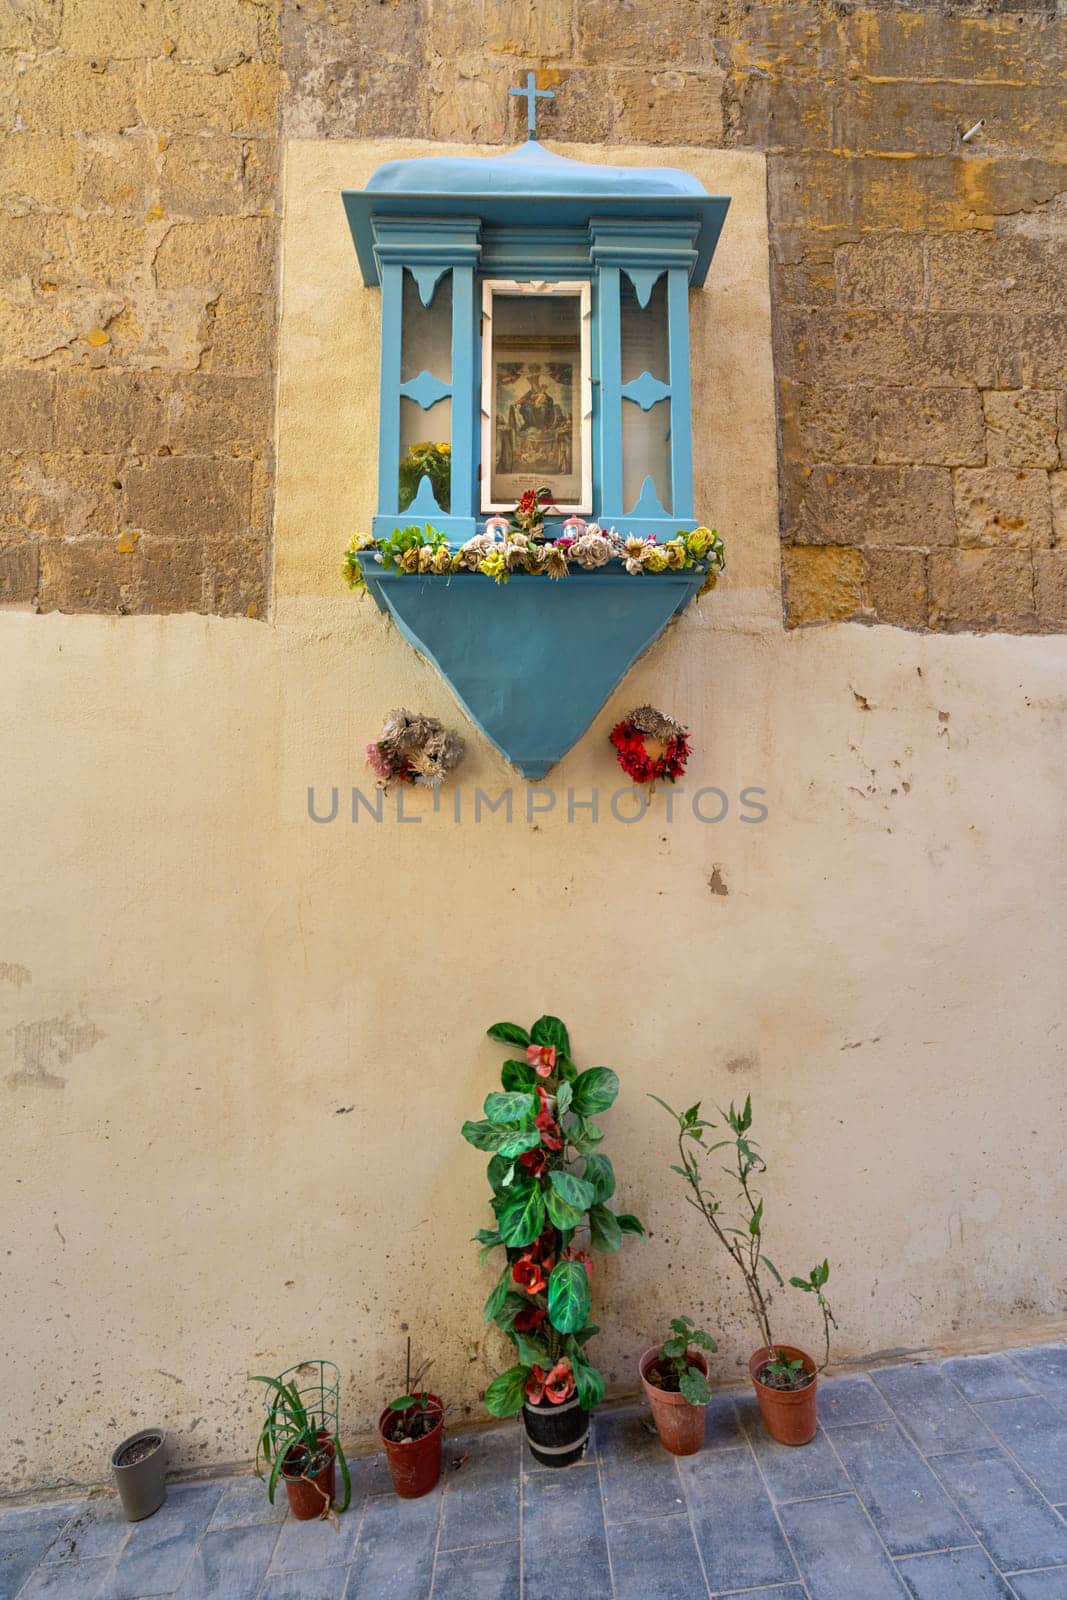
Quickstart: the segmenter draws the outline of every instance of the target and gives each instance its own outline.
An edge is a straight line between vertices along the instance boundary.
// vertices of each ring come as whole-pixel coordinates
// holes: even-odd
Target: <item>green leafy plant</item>
[[[407,1343],[405,1393],[388,1402],[387,1409],[392,1415],[385,1426],[389,1439],[412,1441],[430,1433],[441,1417],[440,1409],[421,1385],[432,1361],[423,1362],[413,1373],[411,1366],[411,1342],[409,1336]]]
[[[266,1417],[258,1439],[255,1464],[256,1475],[267,1482],[269,1500],[273,1505],[279,1478],[314,1480],[327,1464],[331,1446],[341,1470],[344,1498],[341,1506],[333,1507],[324,1491],[322,1517],[327,1518],[332,1510],[346,1511],[351,1499],[350,1473],[338,1435],[329,1425],[331,1419],[324,1403],[318,1411],[306,1401],[307,1392],[298,1387],[295,1376],[287,1382],[284,1377],[253,1376],[250,1380],[266,1385],[269,1393]]]
[[[666,1391],[680,1392],[692,1405],[706,1406],[712,1397],[706,1374],[690,1359],[693,1348],[713,1353],[718,1349],[715,1339],[703,1330],[697,1329],[691,1317],[681,1316],[671,1320],[670,1327],[672,1336],[661,1345],[658,1358],[650,1378]]]
[[[484,1307],[485,1322],[498,1326],[513,1343],[519,1361],[492,1381],[485,1395],[488,1411],[500,1417],[518,1414],[524,1402],[561,1404],[576,1393],[583,1408],[591,1409],[604,1397],[603,1377],[587,1358],[586,1344],[599,1330],[589,1319],[593,1252],[615,1252],[626,1234],[645,1235],[637,1216],[617,1213],[608,1205],[617,1183],[611,1161],[597,1149],[604,1136],[595,1118],[612,1106],[618,1093],[618,1076],[608,1067],[579,1070],[573,1061],[567,1028],[558,1018],[543,1015],[528,1030],[513,1023],[495,1023],[488,1036],[523,1052],[504,1061],[500,1089],[486,1096],[483,1120],[465,1122],[461,1132],[470,1145],[490,1155],[488,1175],[495,1226],[477,1231],[483,1260],[502,1247],[506,1261]]]
[[[398,473],[399,509],[405,512],[416,497],[423,476],[428,477],[437,504],[442,513],[449,513],[451,501],[451,448],[448,442],[422,441],[411,445],[400,460]]]
[[[727,1112],[719,1111],[731,1136],[709,1144],[705,1136],[718,1125],[701,1118],[700,1102],[680,1113],[656,1095],[650,1095],[677,1123],[680,1163],[670,1167],[687,1185],[686,1201],[701,1214],[742,1275],[763,1345],[772,1354],[761,1373],[776,1388],[797,1389],[812,1381],[802,1362],[785,1357],[772,1335],[768,1304],[774,1287],[783,1287],[782,1275],[763,1249],[764,1199],[754,1186],[767,1167],[751,1135],[752,1119],[751,1095],[739,1111],[732,1102]],[[837,1325],[823,1291],[829,1275],[829,1260],[825,1260],[806,1278],[792,1277],[790,1284],[815,1295],[823,1320],[825,1355],[819,1371],[825,1370],[830,1354],[830,1328]],[[720,1169],[737,1184],[736,1213],[731,1217],[710,1185],[701,1162],[722,1150],[730,1150],[732,1165]]]

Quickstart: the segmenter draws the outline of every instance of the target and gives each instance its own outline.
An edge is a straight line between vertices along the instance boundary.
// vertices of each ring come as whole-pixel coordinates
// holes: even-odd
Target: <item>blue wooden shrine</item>
[[[576,161],[548,150],[535,139],[537,99],[551,98],[530,73],[525,90],[530,138],[518,149],[489,158],[429,157],[387,162],[367,182],[342,196],[364,283],[382,293],[378,503],[371,530],[379,538],[410,522],[430,522],[458,546],[526,488],[547,484],[562,516],[575,513],[620,531],[663,539],[694,527],[688,292],[705,281],[730,201],[707,193],[694,176],[673,168],[611,167]],[[700,587],[700,573],[634,578],[614,566],[555,582],[518,573],[503,588],[475,575],[427,578],[384,574],[369,556],[361,558],[368,586],[414,646],[436,663],[478,725],[526,776],[541,776],[580,735],[626,670]],[[536,682],[526,655],[538,633]],[[436,464],[419,474],[429,446]],[[555,662],[560,692],[547,685]]]

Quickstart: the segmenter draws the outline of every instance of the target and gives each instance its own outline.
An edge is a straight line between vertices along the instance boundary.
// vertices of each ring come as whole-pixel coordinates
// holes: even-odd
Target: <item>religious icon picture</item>
[[[591,512],[591,389],[589,367],[589,284],[487,281],[483,286],[482,453],[482,512],[509,509],[526,489],[545,485],[562,512]]]

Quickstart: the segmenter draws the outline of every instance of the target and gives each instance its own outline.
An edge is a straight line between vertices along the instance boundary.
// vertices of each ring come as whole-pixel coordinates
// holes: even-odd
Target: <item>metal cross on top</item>
[[[555,98],[553,90],[541,90],[536,87],[536,74],[531,70],[527,77],[527,84],[525,88],[509,88],[509,95],[526,98],[528,103],[528,125],[529,135],[531,139],[535,137],[536,129],[536,99],[541,98]]]

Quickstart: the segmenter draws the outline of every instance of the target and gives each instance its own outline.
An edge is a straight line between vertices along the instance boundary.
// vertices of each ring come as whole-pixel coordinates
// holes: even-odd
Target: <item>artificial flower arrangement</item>
[[[638,1217],[615,1213],[608,1205],[617,1184],[610,1159],[597,1151],[604,1134],[593,1118],[611,1107],[618,1093],[618,1076],[606,1066],[579,1071],[571,1058],[568,1031],[559,1018],[543,1016],[528,1030],[512,1023],[496,1023],[488,1035],[518,1049],[522,1056],[504,1061],[501,1076],[502,1090],[486,1096],[483,1120],[464,1123],[463,1138],[492,1157],[487,1168],[496,1225],[477,1231],[484,1259],[502,1247],[507,1259],[484,1308],[484,1319],[500,1328],[512,1341],[519,1360],[491,1382],[485,1396],[487,1409],[498,1418],[522,1412],[532,1447],[538,1456],[538,1413],[566,1407],[573,1410],[574,1437],[548,1450],[547,1466],[561,1464],[569,1446],[580,1453],[585,1416],[604,1396],[603,1378],[587,1357],[587,1343],[599,1329],[589,1320],[592,1253],[618,1251],[625,1234],[645,1235]]]
[[[410,712],[396,708],[388,714],[378,739],[366,746],[367,761],[379,780],[379,786],[387,791],[391,783],[438,786],[462,761],[466,752],[465,742],[459,734],[445,727],[438,719]]]
[[[679,532],[661,545],[655,537],[625,536],[575,516],[566,519],[557,538],[546,536],[545,515],[552,506],[545,489],[528,489],[508,516],[496,515],[487,519],[484,529],[453,551],[446,535],[429,524],[396,528],[385,539],[359,533],[351,539],[344,555],[343,575],[353,590],[366,588],[358,553],[373,550],[375,560],[387,572],[442,576],[461,571],[482,573],[502,585],[516,571],[557,579],[567,576],[573,564],[588,571],[618,561],[633,576],[694,569],[706,575],[700,594],[713,587],[725,566],[724,543],[716,531],[705,527]]]
[[[634,783],[654,786],[656,782],[663,780],[673,783],[684,774],[691,750],[687,730],[674,719],[651,706],[645,705],[634,709],[614,726],[608,738],[616,750],[618,763]]]
[[[442,512],[449,512],[451,493],[451,448],[449,443],[424,441],[412,444],[399,462],[399,503],[402,510],[406,510],[415,498],[422,478],[428,477],[436,501]]]

